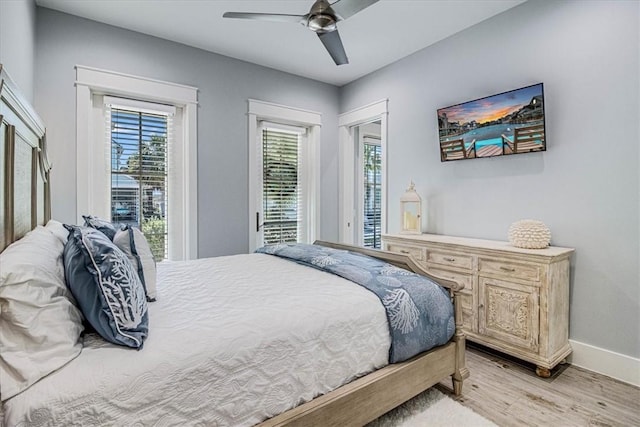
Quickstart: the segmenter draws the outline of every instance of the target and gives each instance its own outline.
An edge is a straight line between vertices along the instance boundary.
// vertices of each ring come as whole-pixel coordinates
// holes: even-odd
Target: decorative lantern
[[[415,190],[415,186],[412,180],[410,185],[404,194],[400,197],[401,209],[401,218],[402,222],[401,229],[401,234],[421,234],[421,219],[422,207],[420,195]]]

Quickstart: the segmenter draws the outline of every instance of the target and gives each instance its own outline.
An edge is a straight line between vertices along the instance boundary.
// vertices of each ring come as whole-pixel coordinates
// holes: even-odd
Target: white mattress
[[[382,305],[373,293],[342,278],[269,255],[251,254],[159,264],[158,301],[149,304],[150,334],[141,351],[115,346],[90,335],[80,356],[4,404],[5,426],[24,425],[253,425],[387,364],[390,340],[385,312]]]

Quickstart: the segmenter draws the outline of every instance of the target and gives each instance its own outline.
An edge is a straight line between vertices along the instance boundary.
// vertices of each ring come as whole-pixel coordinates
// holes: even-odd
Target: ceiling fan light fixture
[[[320,34],[328,32],[335,31],[337,27],[336,24],[336,20],[333,16],[326,14],[318,14],[309,16],[308,20],[307,25],[310,30]]]

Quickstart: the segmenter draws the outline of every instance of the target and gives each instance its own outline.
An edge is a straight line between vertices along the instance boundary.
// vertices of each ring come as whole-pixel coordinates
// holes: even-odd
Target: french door
[[[307,214],[306,210],[307,202],[305,156],[306,129],[280,124],[262,122],[260,128],[260,138],[258,152],[259,182],[256,217],[256,229],[258,246],[273,244],[303,242],[307,240]]]
[[[248,103],[249,180],[248,204],[249,208],[248,222],[249,228],[248,245],[250,252],[266,244],[285,242],[313,243],[320,232],[320,166],[321,114],[313,111],[250,99]]]

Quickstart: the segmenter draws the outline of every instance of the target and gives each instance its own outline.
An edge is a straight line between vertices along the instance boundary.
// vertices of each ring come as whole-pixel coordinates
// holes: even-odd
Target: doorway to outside
[[[373,248],[381,248],[381,237],[386,231],[386,181],[387,129],[387,100],[383,100],[343,114],[339,116],[340,152],[340,216],[339,239],[344,243]]]
[[[321,119],[320,113],[257,100],[248,99],[249,135],[249,225],[249,247],[251,251],[263,245],[290,242],[313,243],[318,234],[320,207],[320,141]]]

